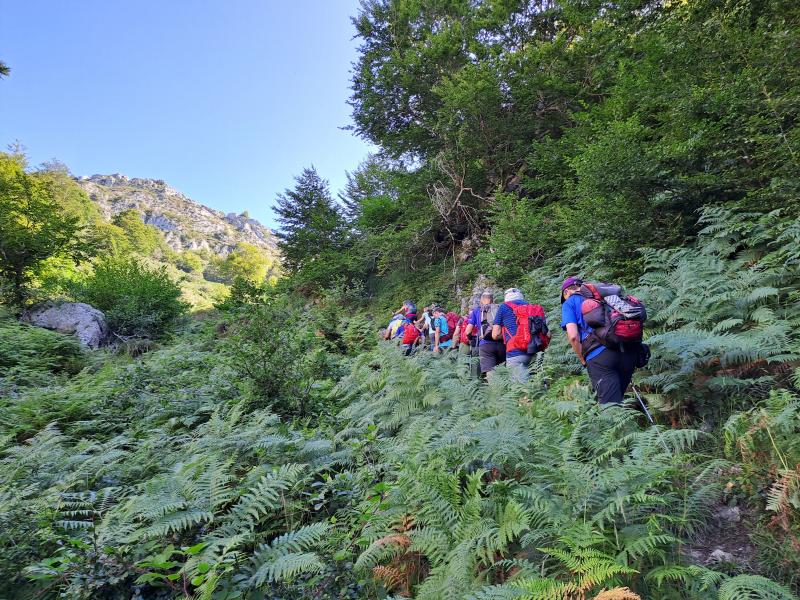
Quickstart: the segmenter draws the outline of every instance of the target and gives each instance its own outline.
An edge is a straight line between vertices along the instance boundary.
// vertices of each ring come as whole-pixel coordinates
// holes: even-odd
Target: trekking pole
[[[633,390],[638,401],[643,409],[646,416],[651,424],[651,425],[655,425],[654,420],[648,410],[638,390],[633,382],[631,382],[631,386]]]
[[[631,380],[631,386],[638,401],[644,411],[645,415],[653,427],[656,425],[641,396],[638,390],[633,382]],[[671,452],[662,437],[660,431],[656,428],[656,432],[662,445],[667,453]]]

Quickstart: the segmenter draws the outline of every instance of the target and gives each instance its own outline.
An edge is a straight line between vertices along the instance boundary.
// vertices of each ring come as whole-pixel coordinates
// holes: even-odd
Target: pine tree
[[[328,182],[320,177],[315,168],[305,168],[301,175],[296,178],[296,187],[279,195],[274,209],[281,227],[277,235],[284,265],[290,273],[303,272],[317,283],[327,283],[330,273],[317,272],[320,265],[324,256],[332,257],[345,247],[345,224],[344,219],[330,194]]]

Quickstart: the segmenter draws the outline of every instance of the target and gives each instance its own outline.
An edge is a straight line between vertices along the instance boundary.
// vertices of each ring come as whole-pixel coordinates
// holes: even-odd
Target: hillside
[[[131,178],[120,174],[77,177],[76,181],[99,207],[104,217],[108,220],[125,210],[134,209],[141,213],[144,222],[157,228],[163,233],[166,244],[176,252],[189,250],[209,252],[226,257],[241,242],[250,243],[272,254],[277,251],[272,232],[258,221],[243,214],[230,213],[226,214],[203,205],[172,188],[162,180]]]
[[[0,319],[0,598],[96,600],[797,600],[800,589],[800,67],[800,4],[793,0],[468,1],[364,0],[353,20],[360,43],[352,74],[353,130],[378,149],[351,173],[339,200],[312,166],[275,201],[281,268],[236,236],[259,235],[246,218],[216,214],[156,181],[99,175],[80,182],[112,223],[63,210],[61,178],[26,168],[23,156],[0,155],[0,251],[7,305]],[[69,336],[18,321],[30,301],[57,292],[105,311],[115,344],[89,352]],[[490,323],[471,313],[482,340],[443,339],[465,308],[488,299],[481,291],[495,293],[496,316]],[[427,314],[411,320],[412,304],[433,314],[425,344],[380,336],[400,305],[407,311],[403,332],[423,336]],[[607,297],[577,281],[622,285]],[[46,278],[71,269],[76,280],[48,287]],[[95,208],[81,191],[76,205]]]

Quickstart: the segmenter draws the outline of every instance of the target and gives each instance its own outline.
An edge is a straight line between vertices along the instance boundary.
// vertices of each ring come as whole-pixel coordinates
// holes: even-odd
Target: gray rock
[[[495,294],[495,302],[502,302],[502,290],[496,286],[496,284],[485,275],[478,275],[473,285],[470,295],[467,297],[462,299],[462,311],[470,310],[471,308],[479,305],[481,295],[486,289],[493,291]]]
[[[103,312],[86,303],[60,302],[46,302],[35,305],[23,313],[21,320],[32,325],[69,334],[75,335],[83,346],[94,349],[100,347],[105,341],[109,332],[105,317]]]
[[[146,213],[144,216],[144,222],[149,225],[152,225],[163,231],[172,231],[177,229],[177,226],[165,216],[160,214]]]
[[[730,508],[728,507],[721,508],[715,515],[718,520],[725,523],[736,523],[741,521],[741,512],[738,506]]]
[[[732,554],[721,549],[722,548],[718,548],[711,552],[705,562],[708,566],[709,564],[722,563],[734,563],[734,558]]]

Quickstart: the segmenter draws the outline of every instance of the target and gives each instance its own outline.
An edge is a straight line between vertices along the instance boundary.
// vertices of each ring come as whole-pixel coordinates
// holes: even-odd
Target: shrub
[[[170,279],[164,266],[153,270],[134,257],[108,259],[96,265],[94,273],[78,286],[75,292],[76,297],[104,311],[110,327],[117,335],[155,338],[162,334],[166,328],[186,312],[188,305],[180,300],[181,290],[179,285]]]
[[[293,307],[285,297],[279,296],[261,303],[246,306],[234,312],[235,320],[230,336],[226,340],[227,349],[233,357],[233,364],[243,378],[251,383],[254,394],[260,402],[268,403],[274,411],[282,415],[305,415],[316,410],[316,400],[333,368],[331,355],[324,349],[324,334],[320,328],[320,317],[305,307]]]

